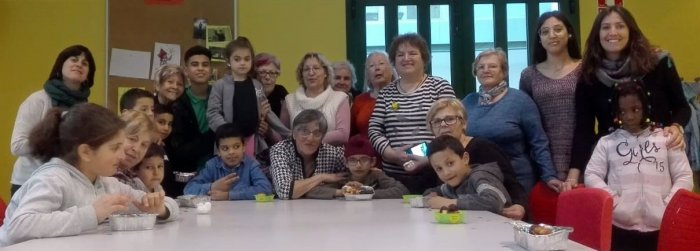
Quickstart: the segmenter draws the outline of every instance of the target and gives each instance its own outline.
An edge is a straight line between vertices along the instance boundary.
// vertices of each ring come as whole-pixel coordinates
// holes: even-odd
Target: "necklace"
[[[411,93],[415,91],[420,88],[427,79],[427,74],[424,74],[424,76],[422,80],[416,87],[409,91],[405,90],[401,85],[401,81],[399,79],[399,82],[397,86],[400,90],[402,93],[406,94]]]

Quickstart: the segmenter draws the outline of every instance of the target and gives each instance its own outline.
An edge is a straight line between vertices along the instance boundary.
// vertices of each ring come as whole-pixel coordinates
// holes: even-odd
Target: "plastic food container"
[[[256,194],[255,197],[255,201],[258,202],[273,202],[274,200],[274,194],[267,195],[262,193],[260,194]]]
[[[155,214],[114,214],[110,216],[110,223],[112,231],[130,231],[145,230],[149,230],[153,229],[155,224],[157,215]]]
[[[173,174],[175,175],[175,179],[177,182],[186,183],[190,181],[196,174],[196,172],[182,172],[174,171]]]
[[[409,205],[414,208],[424,208],[426,203],[425,204],[424,197],[422,196],[416,196],[418,197],[413,197],[409,199]]]
[[[207,202],[211,202],[211,200],[210,196],[200,195],[182,195],[177,197],[177,201],[180,207],[185,207],[196,208],[198,204]]]
[[[573,228],[552,226],[540,224],[540,226],[547,229],[552,232],[550,234],[542,235],[531,234],[530,230],[533,224],[520,221],[512,222],[514,231],[514,238],[516,243],[520,246],[528,250],[534,251],[557,250],[566,250],[568,246],[568,237],[571,232],[573,232]]]
[[[459,224],[464,223],[465,213],[461,210],[454,213],[442,213],[438,211],[433,211],[435,221],[440,224]]]
[[[362,186],[358,188],[356,188],[348,186],[343,186],[342,190],[344,195],[345,200],[352,201],[371,200],[374,195],[374,190],[372,187],[368,186]]]
[[[422,195],[413,194],[413,195],[408,194],[410,195],[404,195],[402,196],[403,200],[403,203],[410,203],[411,198],[422,197]]]

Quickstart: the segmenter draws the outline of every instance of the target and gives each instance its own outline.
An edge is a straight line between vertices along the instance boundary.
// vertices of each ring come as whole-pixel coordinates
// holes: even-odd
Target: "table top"
[[[238,250],[420,250],[524,250],[514,243],[513,230],[509,219],[486,211],[466,211],[465,224],[448,225],[434,223],[433,210],[412,208],[398,200],[347,201],[339,200],[301,200],[283,201],[277,200],[269,203],[257,203],[253,201],[239,201],[213,202],[211,214],[197,214],[194,208],[181,208],[181,217],[176,221],[157,224],[153,230],[116,232],[111,231],[108,224],[101,224],[96,231],[77,236],[37,239],[10,246],[4,250],[69,250],[73,251],[144,250],[220,250],[227,248]],[[593,250],[573,241],[569,241],[569,250]]]

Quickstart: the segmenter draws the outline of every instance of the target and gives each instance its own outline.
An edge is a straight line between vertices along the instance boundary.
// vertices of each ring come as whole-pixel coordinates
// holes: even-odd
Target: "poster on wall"
[[[208,25],[206,28],[206,46],[212,53],[212,61],[219,62],[225,62],[225,48],[228,43],[233,40],[231,31],[231,27],[227,25],[221,26]]]
[[[168,44],[156,42],[155,43],[153,54],[153,61],[151,75],[151,79],[154,79],[158,69],[162,66],[168,64],[180,65],[180,45],[176,44]]]
[[[609,6],[623,6],[623,0],[598,0],[598,12],[600,12]]]

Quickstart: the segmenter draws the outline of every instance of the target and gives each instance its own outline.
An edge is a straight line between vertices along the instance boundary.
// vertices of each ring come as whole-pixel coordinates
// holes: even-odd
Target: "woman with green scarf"
[[[90,89],[93,85],[96,66],[92,55],[88,48],[81,45],[73,45],[60,52],[44,85],[43,89],[35,92],[25,99],[19,107],[11,139],[11,153],[18,158],[14,165],[11,180],[11,193],[14,194],[24,182],[28,180],[35,169],[39,167],[42,163],[30,155],[31,150],[28,145],[28,139],[32,130],[45,116],[51,107],[59,107],[66,110],[76,104],[86,102],[90,94]]]

